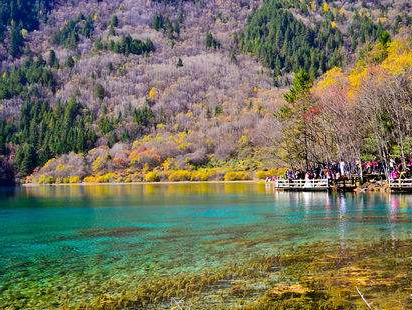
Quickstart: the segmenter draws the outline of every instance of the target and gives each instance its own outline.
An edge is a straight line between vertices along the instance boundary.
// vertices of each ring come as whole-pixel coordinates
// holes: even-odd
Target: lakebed
[[[410,268],[412,253],[412,196],[377,193],[298,193],[274,192],[272,187],[262,183],[188,183],[182,184],[153,184],[66,186],[42,186],[6,189],[0,192],[0,220],[2,228],[0,239],[0,309],[189,309],[358,309],[366,306],[358,291],[377,309],[411,309],[412,275]]]

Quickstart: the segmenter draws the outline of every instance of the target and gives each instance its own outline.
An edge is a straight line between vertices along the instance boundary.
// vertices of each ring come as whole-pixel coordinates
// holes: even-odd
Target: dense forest
[[[284,2],[277,0],[273,0],[264,2],[263,6],[251,15],[244,33],[242,44],[243,50],[251,53],[259,58],[264,64],[272,69],[276,78],[285,72],[295,72],[302,68],[309,72],[312,78],[319,76],[326,70],[336,66],[342,66],[343,60],[343,48],[344,43],[342,33],[326,19],[317,24],[313,27],[296,18],[288,9]]]
[[[0,0],[0,184],[8,184],[15,180],[46,183],[87,181],[91,182],[230,179],[252,178],[259,169],[261,176],[283,172],[282,167],[304,165],[304,161],[319,162],[338,158],[357,159],[386,159],[395,155],[405,161],[409,153],[411,135],[408,128],[409,79],[411,35],[410,31],[412,5],[407,1],[301,1],[295,0],[237,1],[154,1],[138,2],[129,0],[56,2],[51,0],[9,1]],[[395,114],[401,108],[402,115]]]

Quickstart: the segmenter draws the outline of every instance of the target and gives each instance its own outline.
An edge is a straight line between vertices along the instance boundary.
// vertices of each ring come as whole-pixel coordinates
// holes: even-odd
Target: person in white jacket
[[[346,164],[342,159],[339,164],[340,172],[341,176],[345,176],[346,170],[345,172],[346,166]]]

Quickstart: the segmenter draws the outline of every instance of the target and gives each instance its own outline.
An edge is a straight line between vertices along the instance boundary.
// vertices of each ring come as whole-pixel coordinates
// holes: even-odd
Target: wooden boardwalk
[[[296,180],[280,179],[273,181],[274,187],[275,190],[290,191],[353,191],[358,185],[355,178],[351,178],[349,179],[336,180],[320,179],[313,179],[309,180],[299,179]],[[396,180],[390,179],[388,182],[390,188],[392,192],[407,192],[412,193],[412,179],[405,179],[401,178]]]
[[[339,180],[337,181],[326,179],[313,179],[309,180],[299,179],[296,180],[280,179],[274,181],[274,187],[276,190],[291,191],[329,191],[333,190],[346,191],[353,191],[356,187],[356,183],[354,179]]]
[[[403,179],[401,178],[396,180],[390,179],[389,182],[389,186],[392,192],[412,192],[412,179]]]
[[[328,179],[319,179],[307,180],[301,179],[293,180],[283,179],[279,179],[274,181],[274,185],[275,189],[283,190],[288,191],[328,191],[329,187],[329,183]]]

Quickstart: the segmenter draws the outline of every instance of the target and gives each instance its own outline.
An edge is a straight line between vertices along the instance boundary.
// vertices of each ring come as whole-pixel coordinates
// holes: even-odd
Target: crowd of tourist
[[[387,165],[383,162],[377,161],[367,161],[363,162],[357,161],[345,161],[343,160],[330,163],[320,163],[312,166],[307,169],[288,169],[282,178],[292,181],[293,180],[309,180],[316,179],[339,180],[349,179],[353,177],[360,177],[368,175],[372,175],[384,177],[387,176],[392,180],[396,180],[402,177],[406,177],[408,175],[412,175],[412,157],[406,164],[406,169],[403,169],[402,163],[398,160],[394,159],[390,159]],[[268,177],[266,180],[267,182],[276,180],[276,177]]]

